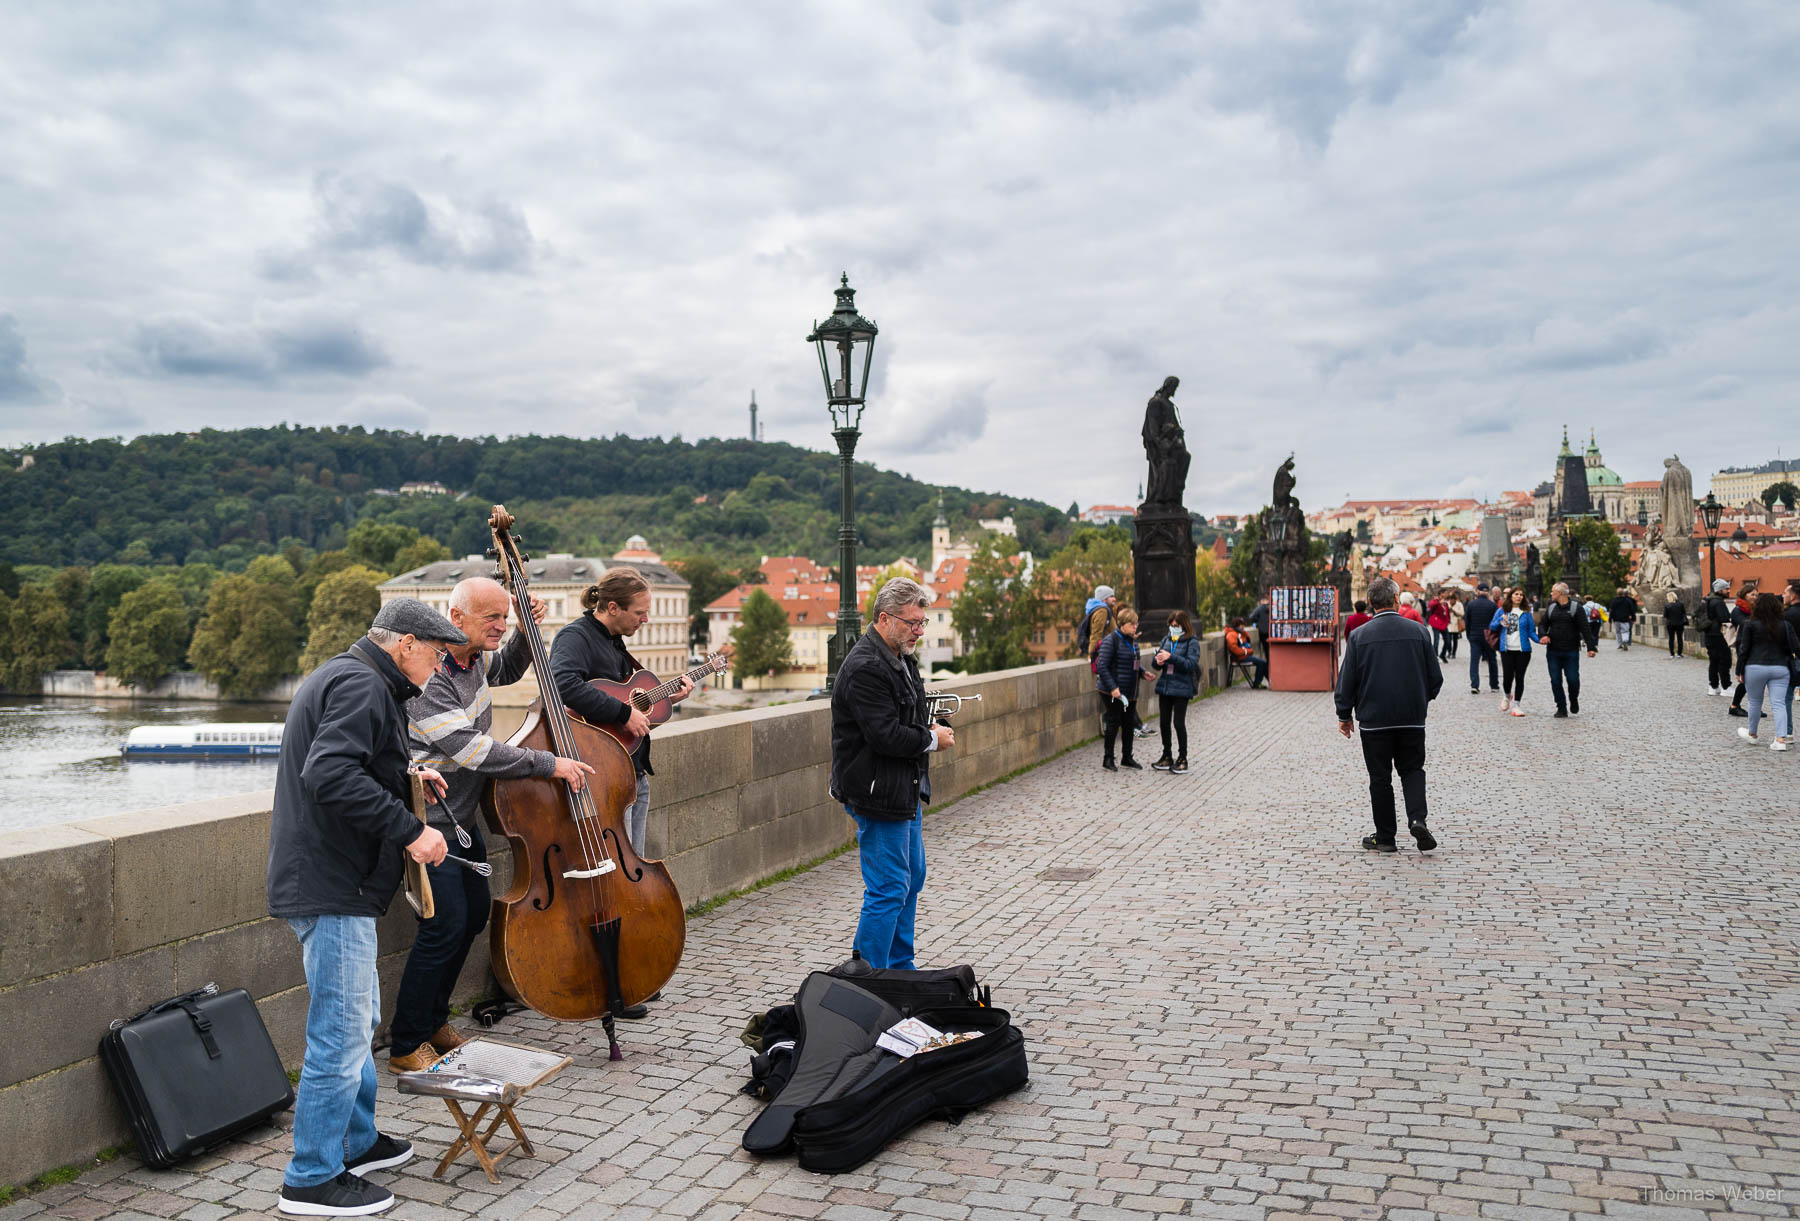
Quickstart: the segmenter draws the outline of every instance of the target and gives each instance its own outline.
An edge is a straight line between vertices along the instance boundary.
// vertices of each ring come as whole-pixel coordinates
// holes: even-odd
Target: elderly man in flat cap
[[[305,1058],[295,1103],[294,1154],[286,1169],[278,1205],[282,1212],[318,1216],[365,1215],[392,1206],[392,1192],[359,1176],[410,1160],[412,1145],[377,1133],[373,1122],[378,1079],[370,1039],[380,1016],[376,924],[401,882],[404,853],[422,864],[442,863],[447,845],[441,832],[420,822],[410,807],[407,703],[429,679],[448,646],[467,644],[466,634],[417,599],[402,597],[382,607],[366,636],[307,676],[294,698],[286,720],[276,778],[267,882],[270,914],[287,920],[300,942],[309,995]],[[421,769],[429,787],[441,795],[445,784],[435,771]]]

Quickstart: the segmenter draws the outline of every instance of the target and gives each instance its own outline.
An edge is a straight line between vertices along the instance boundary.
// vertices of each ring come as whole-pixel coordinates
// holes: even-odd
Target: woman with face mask
[[[1176,775],[1186,775],[1188,747],[1186,716],[1188,705],[1196,692],[1199,655],[1199,641],[1192,631],[1191,619],[1186,611],[1178,610],[1171,613],[1164,638],[1158,646],[1153,661],[1161,673],[1155,685],[1160,707],[1160,724],[1163,749],[1161,757],[1152,764],[1153,769]],[[1179,743],[1179,756],[1171,755],[1171,726]]]

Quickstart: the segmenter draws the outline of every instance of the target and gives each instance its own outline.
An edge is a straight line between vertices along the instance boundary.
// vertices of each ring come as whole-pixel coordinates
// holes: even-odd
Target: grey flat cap
[[[399,597],[383,605],[370,626],[404,634],[409,634],[420,640],[440,642],[460,646],[469,642],[465,634],[419,599],[411,597]]]

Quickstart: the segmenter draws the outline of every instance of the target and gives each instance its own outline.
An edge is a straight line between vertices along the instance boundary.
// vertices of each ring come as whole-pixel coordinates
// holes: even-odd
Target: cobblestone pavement
[[[1528,717],[1511,719],[1454,664],[1432,720],[1429,773],[1440,852],[1373,856],[1356,847],[1368,820],[1360,751],[1336,736],[1327,695],[1231,691],[1192,707],[1193,773],[1102,773],[1097,743],[929,818],[931,873],[919,915],[924,964],[973,963],[1030,1039],[1031,1085],[952,1126],[927,1122],[857,1173],[827,1178],[742,1153],[738,1138],[758,1105],[738,1093],[748,1055],[736,1039],[748,1013],[786,999],[807,972],[844,956],[860,890],[854,853],[693,921],[684,968],[649,1022],[626,1026],[627,1060],[609,1065],[595,1029],[511,1018],[499,1034],[569,1050],[577,1063],[520,1109],[544,1157],[505,1162],[499,1188],[465,1163],[440,1182],[428,1174],[452,1134],[435,1100],[400,1098],[384,1079],[381,1126],[418,1142],[422,1157],[385,1177],[401,1198],[390,1217],[974,1218],[1282,1217],[1698,1217],[1720,1211],[1793,1216],[1800,1201],[1795,884],[1800,757],[1742,745],[1721,701],[1705,696],[1703,663],[1607,648],[1584,668],[1582,714],[1554,721],[1541,657],[1529,673]],[[126,1158],[10,1207],[3,1216],[218,1218],[272,1207],[288,1148],[286,1130],[267,1130],[182,1170],[155,1173]],[[1099,869],[1086,883],[1038,880],[1058,865]]]

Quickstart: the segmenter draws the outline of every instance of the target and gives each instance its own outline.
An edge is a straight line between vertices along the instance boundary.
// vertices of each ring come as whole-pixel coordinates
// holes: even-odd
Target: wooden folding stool
[[[518,1102],[537,1086],[555,1076],[572,1062],[571,1056],[504,1043],[483,1037],[472,1039],[437,1060],[426,1070],[401,1074],[396,1085],[401,1093],[442,1097],[460,1131],[432,1174],[440,1179],[463,1152],[471,1152],[491,1182],[498,1184],[497,1162],[513,1152],[535,1158],[535,1150],[513,1110]],[[511,1142],[495,1150],[489,1145],[504,1123],[511,1131]],[[490,1111],[496,1112],[483,1130]],[[473,1111],[465,1110],[465,1103],[475,1106]]]

